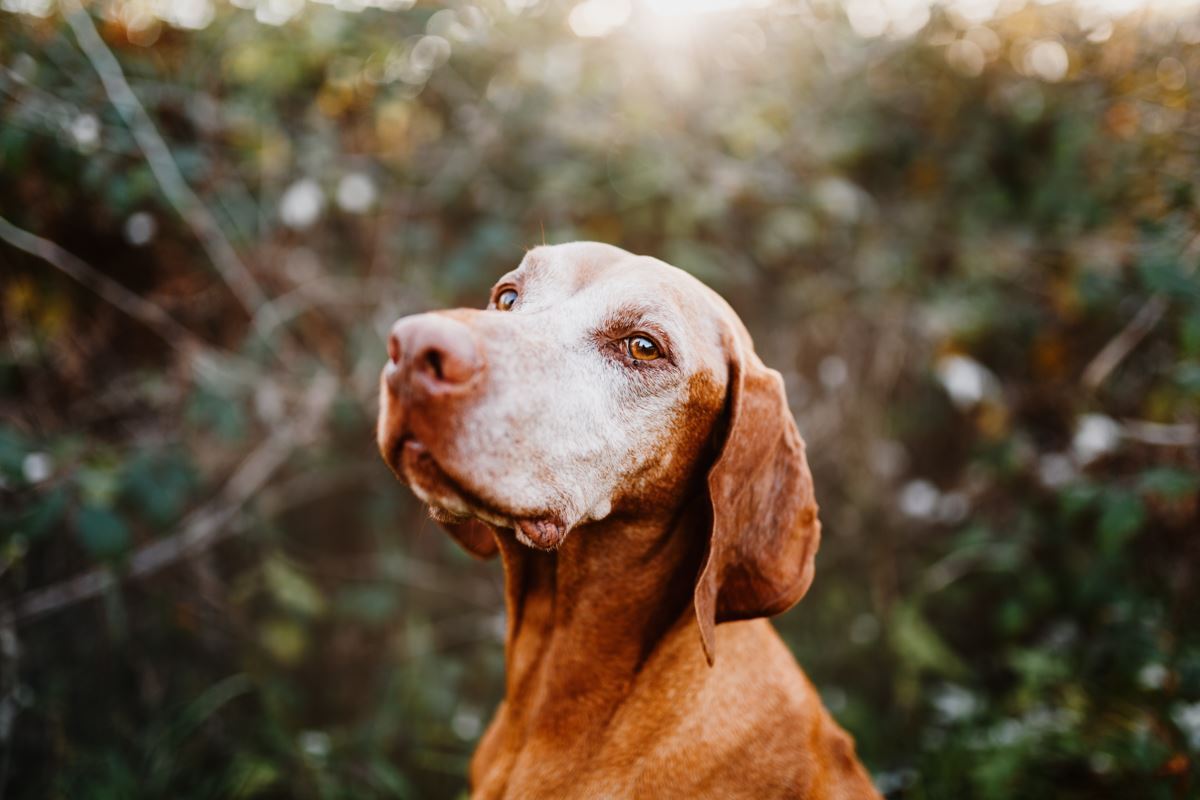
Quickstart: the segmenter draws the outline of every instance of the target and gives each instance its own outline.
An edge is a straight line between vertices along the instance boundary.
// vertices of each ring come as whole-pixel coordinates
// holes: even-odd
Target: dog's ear
[[[477,519],[471,518],[458,520],[447,520],[437,519],[439,523],[463,549],[471,555],[482,560],[490,559],[498,554],[498,546],[493,528],[487,524]]]
[[[705,654],[711,666],[715,658],[715,625],[722,622],[775,615],[789,608],[803,596],[812,582],[820,529],[812,479],[805,453],[805,446],[789,409],[780,373],[763,366],[743,329],[726,336],[729,368],[726,410],[728,418],[723,446],[707,477],[712,516],[709,549],[694,590],[694,604]]]

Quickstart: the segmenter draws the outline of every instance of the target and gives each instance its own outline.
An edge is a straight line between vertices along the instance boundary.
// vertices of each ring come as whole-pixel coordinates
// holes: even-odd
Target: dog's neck
[[[706,542],[701,529],[708,519],[701,503],[694,501],[668,518],[616,518],[590,523],[572,531],[556,553],[540,552],[518,543],[510,531],[499,536],[505,571],[508,624],[506,643],[506,696],[509,710],[532,729],[546,726],[578,732],[603,724],[632,687],[639,671],[668,630],[692,620],[692,590]],[[703,660],[697,633],[696,657]]]

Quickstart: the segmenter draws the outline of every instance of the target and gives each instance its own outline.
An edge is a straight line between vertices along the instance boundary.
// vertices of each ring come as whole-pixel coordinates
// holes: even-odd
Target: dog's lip
[[[422,442],[410,434],[404,434],[398,438],[393,449],[392,462],[408,482],[412,482],[414,476],[425,477],[427,481],[436,484],[439,489],[447,490],[465,500],[473,494],[465,489],[461,481],[450,475]]]
[[[411,483],[414,477],[423,478],[423,484],[433,484],[438,493],[448,493],[465,503],[469,507],[483,511],[491,516],[510,519],[515,515],[499,507],[496,503],[484,499],[463,480],[449,471],[433,454],[425,444],[411,434],[405,434],[398,439],[395,449],[394,462],[407,481]]]
[[[409,433],[398,438],[393,450],[393,463],[406,482],[411,483],[418,479],[427,490],[432,483],[436,494],[450,494],[488,522],[514,530],[522,542],[537,549],[548,551],[558,549],[567,533],[567,526],[555,514],[518,514],[504,509],[495,503],[482,497],[454,475],[448,472],[423,443]],[[438,506],[441,511],[453,517],[462,516],[454,511]]]

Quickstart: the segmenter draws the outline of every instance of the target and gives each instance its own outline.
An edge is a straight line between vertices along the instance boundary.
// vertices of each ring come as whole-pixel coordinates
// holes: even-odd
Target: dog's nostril
[[[398,336],[393,332],[388,336],[387,343],[387,350],[390,362],[393,364],[399,364],[402,351]]]
[[[443,369],[443,363],[442,354],[436,350],[430,350],[425,355],[426,362],[433,375],[439,380],[445,380]]]

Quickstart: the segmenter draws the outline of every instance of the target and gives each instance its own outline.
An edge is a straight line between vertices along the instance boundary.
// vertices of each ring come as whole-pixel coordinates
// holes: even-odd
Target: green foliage
[[[255,21],[255,10],[220,3],[202,30],[176,29],[117,0],[90,7],[95,21],[186,180],[274,303],[245,310],[200,243],[195,214],[179,214],[61,15],[0,14],[0,218],[56,243],[177,320],[186,332],[160,335],[33,256],[0,241],[0,584],[9,610],[90,569],[123,577],[140,556],[177,552],[161,568],[0,632],[0,742],[9,754],[0,792],[13,797],[460,797],[469,755],[503,690],[502,605],[497,566],[473,563],[442,536],[374,454],[374,396],[386,329],[398,315],[427,307],[484,303],[488,286],[535,243],[593,237],[668,259],[711,283],[742,313],[766,362],[782,371],[812,460],[825,531],[814,589],[778,625],[883,789],[894,798],[1185,798],[1200,782],[1200,560],[1200,288],[1196,189],[1200,20],[1179,18],[1106,22],[1040,3],[978,25],[941,9],[911,37],[857,36],[840,5],[816,2],[702,17],[689,35],[641,14],[603,39],[578,38],[570,29],[571,2],[460,4],[351,12],[311,4],[277,26]],[[310,435],[292,428],[329,375],[339,388]],[[1114,343],[1130,345],[1102,372],[1095,366]],[[288,5],[260,2],[260,18]],[[205,529],[203,547],[179,549]]]
[[[130,533],[120,518],[107,509],[99,506],[84,506],[79,510],[76,525],[79,538],[85,549],[94,556],[103,557],[113,557],[125,551],[130,543]]]

